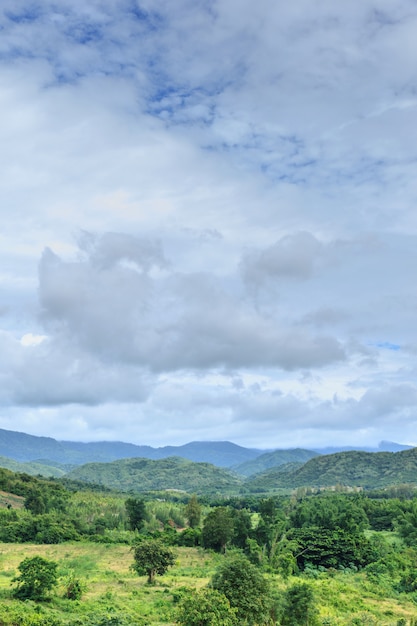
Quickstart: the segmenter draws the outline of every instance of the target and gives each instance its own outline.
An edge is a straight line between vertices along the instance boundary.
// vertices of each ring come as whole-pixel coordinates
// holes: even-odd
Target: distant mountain
[[[325,455],[337,453],[342,452],[353,451],[372,452],[372,453],[385,451],[388,452],[396,452],[413,448],[413,446],[387,441],[381,441],[377,447],[368,447],[342,446],[344,447],[336,446],[330,446],[323,448],[314,448],[314,451],[321,455]]]
[[[299,463],[301,464],[318,455],[318,452],[297,448],[296,449],[282,450],[277,450],[263,454],[249,461],[245,462],[233,467],[233,470],[239,475],[247,477],[263,472],[273,467],[277,467],[291,463]]]
[[[65,450],[63,446],[54,439],[47,437],[39,437],[17,432],[0,429],[0,456],[11,458],[21,462],[31,461],[41,458],[46,458],[52,460],[61,460],[65,454]]]
[[[241,475],[247,477],[274,467],[278,467],[284,463],[306,461],[315,455],[340,452],[341,448],[330,448],[311,450],[296,449],[268,451],[243,447],[227,441],[193,442],[180,446],[167,446],[158,448],[121,442],[92,442],[88,443],[65,441],[58,441],[49,437],[39,437],[19,432],[0,429],[0,455],[22,463],[35,462],[48,468],[39,472],[45,475],[55,475],[67,471],[71,467],[93,462],[106,463],[126,458],[141,458],[157,460],[175,456],[199,463],[209,463],[218,467],[234,469]],[[411,447],[391,442],[381,442],[377,448],[369,449],[373,452],[406,450]]]
[[[137,493],[148,491],[171,490],[179,490],[191,493],[217,493],[222,494],[236,492],[240,487],[242,483],[241,479],[231,472],[207,463],[196,463],[180,457],[169,457],[164,459],[155,460],[140,458],[124,459],[107,463],[90,463],[76,468],[67,474],[67,478],[80,481],[90,482],[116,490]]]
[[[395,452],[412,449],[414,447],[412,446],[406,445],[388,441],[381,441],[378,446],[378,451],[382,451]]]
[[[334,454],[318,456],[308,461],[300,467],[283,472],[278,468],[273,468],[246,481],[245,486],[250,490],[260,491],[263,487],[267,490],[271,488],[324,487],[339,485],[368,488],[379,488],[406,483],[412,483],[417,484],[417,447],[397,452],[379,452],[373,453],[357,451],[340,452]]]
[[[256,458],[263,454],[263,450],[245,448],[233,443],[221,441],[219,442],[193,442],[180,446],[168,446],[156,449],[156,456],[153,458],[165,458],[169,456],[179,456],[195,462],[203,462],[210,463],[219,467],[226,467],[230,468],[234,466]]]
[[[65,464],[80,465],[91,462],[109,462],[120,459],[137,457],[157,460],[173,456],[179,456],[197,462],[204,462],[211,463],[220,467],[229,467],[253,459],[262,454],[263,450],[250,449],[242,447],[230,442],[194,442],[179,446],[169,446],[157,448],[120,442],[94,442],[88,443],[65,441],[60,441],[47,437],[39,437],[17,432],[0,429],[0,455],[22,462],[32,461],[40,459]]]

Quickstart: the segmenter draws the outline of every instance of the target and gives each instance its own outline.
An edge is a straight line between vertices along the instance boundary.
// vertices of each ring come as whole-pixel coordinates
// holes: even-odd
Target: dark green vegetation
[[[231,607],[236,609],[236,613],[239,623],[251,626],[265,623],[269,620],[270,604],[270,587],[266,576],[242,554],[237,553],[226,557],[213,576],[211,583],[212,587],[224,595],[229,601]]]
[[[294,461],[283,463],[258,474],[245,478],[225,469],[206,463],[196,463],[177,457],[172,457],[160,460],[138,459],[125,459],[107,463],[94,463],[77,467],[68,473],[67,477],[71,479],[97,483],[105,487],[138,493],[166,489],[175,489],[191,492],[213,494],[265,493],[302,487],[314,488],[344,486],[356,488],[373,489],[401,484],[417,484],[417,448],[393,453],[342,452],[324,456],[315,456],[304,463]],[[307,451],[297,450],[291,455],[280,455],[276,453],[267,456],[268,462],[309,456]]]
[[[68,471],[74,466],[94,462],[107,462],[127,458],[143,458],[156,460],[176,456],[200,463],[208,463],[221,467],[232,469],[243,476],[249,476],[279,465],[290,463],[303,463],[317,454],[327,454],[346,451],[346,448],[328,448],[314,451],[301,449],[266,451],[245,448],[230,442],[193,442],[178,446],[168,446],[157,448],[120,442],[97,442],[87,443],[64,441],[57,441],[49,437],[38,437],[18,432],[0,429],[0,456],[3,455],[2,466],[17,471],[24,471],[30,474],[59,475]],[[367,448],[367,452],[380,452],[384,451],[397,452],[411,447],[391,442],[381,442],[377,448]],[[24,466],[11,465],[16,461],[28,464]]]
[[[139,493],[132,485],[130,494],[102,489],[98,473],[94,484],[66,479],[47,479],[0,469],[0,542],[0,625],[45,626],[171,625],[282,625],[353,626],[359,624],[389,626],[410,625],[417,614],[417,499],[414,485],[397,485],[376,490],[359,491],[338,486],[325,490],[304,486],[286,494],[240,493],[243,482],[233,475],[232,494],[208,480],[212,469],[224,476],[225,470],[176,458],[155,461],[137,459],[108,464],[103,469],[123,469],[117,478],[130,479],[130,461],[138,463],[137,471],[147,467],[151,478],[159,487],[175,479],[173,489]],[[415,461],[415,450],[394,453],[378,453],[369,456],[385,463],[385,476],[392,476],[388,459],[403,459],[401,470],[406,473]],[[351,453],[332,455],[344,468]],[[177,491],[181,480],[188,480],[189,493]],[[327,464],[330,457],[315,457],[303,466],[324,460]],[[205,470],[194,474],[195,466]]]
[[[68,474],[68,478],[89,482],[93,482],[110,488],[134,492],[153,491],[167,489],[174,489],[192,492],[221,493],[236,490],[240,487],[240,479],[227,470],[205,463],[195,463],[179,457],[171,457],[157,461],[146,459],[125,459],[103,464],[97,463],[84,465],[75,469]]]
[[[233,468],[236,473],[242,476],[247,477],[255,475],[275,467],[280,467],[291,463],[302,464],[315,457],[319,456],[318,453],[310,450],[298,449],[292,449],[288,450],[275,450],[275,451],[263,454],[254,459],[238,465]]]
[[[147,575],[149,584],[155,583],[155,576],[165,574],[169,567],[173,566],[175,562],[175,555],[172,549],[159,539],[152,538],[150,539],[141,539],[133,546],[134,560],[133,568],[140,575]]]
[[[27,558],[19,564],[18,569],[20,574],[12,580],[17,583],[13,591],[14,597],[23,600],[33,600],[38,601],[45,600],[48,594],[57,584],[57,564],[39,556],[36,556],[31,558]]]
[[[158,490],[175,489],[190,493],[223,495],[284,493],[299,487],[314,488],[343,486],[356,488],[373,489],[404,484],[417,484],[417,449],[387,442],[382,442],[378,448],[395,452],[383,451],[379,452],[347,451],[321,455],[314,451],[299,449],[279,450],[263,453],[259,450],[246,449],[229,442],[195,442],[176,447],[171,446],[155,449],[148,446],[139,446],[117,442],[78,443],[74,442],[58,442],[51,438],[37,437],[0,429],[0,453],[6,453],[14,458],[0,457],[0,464],[14,471],[31,475],[41,475],[97,484],[102,488],[116,489],[134,494]]]
[[[0,457],[0,467],[12,470],[12,471],[36,476],[37,475],[60,477],[65,475],[73,466],[61,466],[58,463],[54,464],[48,461],[44,463],[35,461],[25,462],[20,462],[7,457]]]
[[[261,478],[270,482],[272,477],[276,487],[288,487],[293,488],[301,486],[318,487],[341,485],[371,489],[406,483],[417,483],[417,447],[395,453],[389,452],[372,453],[352,451],[316,457],[310,460],[302,466],[283,473],[273,469],[257,478],[258,482]]]
[[[236,614],[237,610],[232,608],[229,601],[224,594],[214,589],[206,588],[204,589],[191,592],[182,598],[177,615],[178,622],[184,626],[237,626],[237,621]]]

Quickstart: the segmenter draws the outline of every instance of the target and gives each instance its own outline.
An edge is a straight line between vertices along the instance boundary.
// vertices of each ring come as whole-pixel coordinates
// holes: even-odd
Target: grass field
[[[0,625],[23,624],[49,624],[48,619],[56,618],[62,623],[74,625],[136,625],[170,626],[175,623],[175,600],[183,588],[198,588],[207,584],[223,556],[193,548],[176,548],[177,561],[167,574],[158,578],[154,587],[146,584],[146,577],[140,577],[131,570],[132,554],[128,546],[88,543],[68,543],[53,546],[0,544]],[[391,588],[371,583],[365,573],[343,572],[333,572],[332,575],[321,573],[314,578],[306,578],[313,588],[320,607],[320,619],[322,624],[336,626],[361,624],[387,626],[395,626],[400,618],[410,619],[417,616],[417,605],[410,595],[394,593]],[[32,602],[20,602],[11,598],[12,579],[18,572],[17,567],[22,560],[36,555],[55,561],[59,564],[60,583],[49,602],[42,603],[39,608]],[[71,573],[86,583],[86,590],[81,601],[64,600],[65,581]],[[279,576],[271,576],[271,583],[277,593],[294,582],[295,577],[284,582]]]

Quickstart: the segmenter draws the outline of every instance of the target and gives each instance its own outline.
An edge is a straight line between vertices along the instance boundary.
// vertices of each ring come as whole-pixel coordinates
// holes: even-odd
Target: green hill
[[[315,487],[327,487],[337,485],[360,487],[371,489],[406,483],[417,483],[417,447],[403,451],[371,453],[352,451],[320,456],[311,459],[300,467],[284,472],[278,468],[273,468],[246,481],[245,485],[251,490],[255,489],[260,490],[264,485],[265,489],[278,488]]]
[[[40,461],[20,462],[0,455],[0,467],[10,470],[17,473],[23,473],[35,476],[39,475],[47,477],[61,477],[65,475],[66,471],[63,467],[59,467],[59,464],[50,464],[47,462]]]
[[[121,491],[134,492],[140,492],[160,490],[179,490],[196,493],[230,493],[239,489],[242,483],[241,479],[231,472],[207,463],[197,463],[178,457],[170,457],[165,459],[155,460],[140,458],[123,459],[108,463],[90,463],[76,468],[67,474],[68,479],[80,480],[93,483]]]
[[[249,477],[272,468],[277,467],[291,463],[304,463],[318,455],[318,452],[297,448],[295,449],[281,450],[277,450],[263,454],[252,460],[245,462],[233,467],[233,470],[238,474],[242,476]]]

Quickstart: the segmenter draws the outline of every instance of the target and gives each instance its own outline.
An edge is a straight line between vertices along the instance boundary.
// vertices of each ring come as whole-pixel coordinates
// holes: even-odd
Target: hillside
[[[35,476],[40,475],[47,477],[61,477],[67,472],[63,469],[56,465],[50,465],[41,461],[25,462],[23,463],[6,457],[0,456],[0,467],[5,468],[17,473],[23,473]]]
[[[289,471],[280,471],[280,468],[273,468],[246,481],[246,486],[251,490],[264,488],[294,488],[303,486],[316,487],[323,487],[336,485],[355,486],[366,488],[379,488],[397,484],[410,483],[417,483],[417,448],[394,452],[385,452],[371,453],[354,451],[337,453],[313,458],[301,466]]]
[[[297,448],[296,449],[282,450],[277,450],[260,455],[254,459],[233,467],[233,470],[238,474],[242,476],[247,477],[263,472],[273,467],[277,467],[291,463],[304,463],[318,455],[318,452]]]
[[[197,463],[178,457],[170,457],[165,459],[155,460],[140,458],[124,459],[108,463],[91,463],[76,468],[67,474],[68,478],[93,483],[117,490],[136,493],[148,491],[167,490],[180,490],[192,493],[229,493],[234,492],[240,488],[242,481],[235,475],[229,471],[207,463]]]

